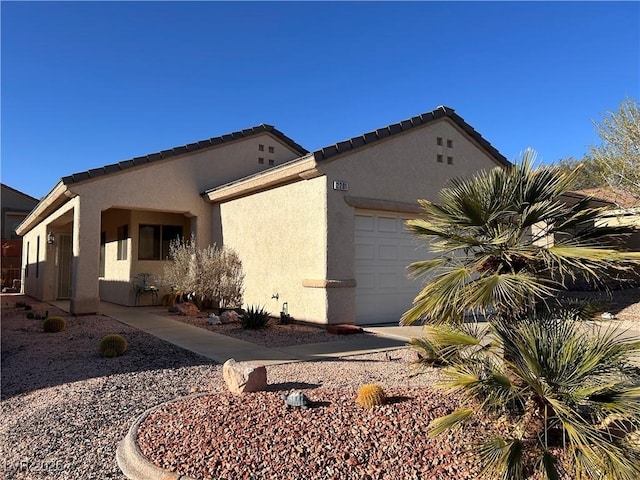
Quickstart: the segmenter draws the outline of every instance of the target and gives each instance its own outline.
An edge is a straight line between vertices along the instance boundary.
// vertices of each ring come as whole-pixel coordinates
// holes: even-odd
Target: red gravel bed
[[[489,428],[490,424],[473,424],[463,433],[444,434],[435,438],[428,438],[427,426],[433,418],[450,413],[459,405],[456,400],[428,388],[387,390],[390,399],[387,405],[365,409],[354,404],[355,391],[346,389],[330,389],[318,388],[304,392],[316,404],[307,410],[292,408],[287,410],[278,390],[237,396],[226,393],[192,397],[162,406],[148,416],[138,430],[138,443],[142,452],[157,466],[199,479],[362,479],[477,479],[480,471],[467,448],[475,432]]]

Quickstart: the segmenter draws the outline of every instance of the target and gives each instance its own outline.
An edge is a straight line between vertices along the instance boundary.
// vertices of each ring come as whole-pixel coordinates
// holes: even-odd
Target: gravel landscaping
[[[218,333],[254,343],[262,346],[274,348],[291,346],[299,344],[320,343],[342,339],[341,337],[327,332],[325,328],[299,322],[292,324],[280,324],[279,319],[272,318],[264,329],[245,329],[238,323],[233,323],[213,325],[210,324],[207,311],[198,316],[184,316],[167,312],[162,313],[169,318]]]
[[[237,397],[226,392],[220,365],[103,316],[74,317],[25,297],[2,295],[2,388],[0,440],[0,479],[125,479],[115,462],[116,447],[136,418],[149,408],[183,397],[154,411],[142,425],[139,434],[142,451],[158,465],[203,479],[388,479],[478,479],[478,469],[467,452],[477,429],[485,431],[492,425],[482,419],[471,431],[429,439],[424,430],[431,419],[454,410],[458,402],[431,389],[439,374],[435,369],[414,377],[410,363],[411,353],[406,349],[323,361],[267,366],[269,391]],[[392,400],[386,405],[368,410],[354,405],[356,389],[364,383],[380,383]],[[27,319],[25,310],[14,308],[16,300],[33,304],[33,312],[60,314],[67,319],[67,327],[62,333],[42,333],[41,321]],[[108,360],[98,354],[99,339],[110,332],[125,335],[130,347],[125,355]],[[280,395],[295,389],[304,391],[315,404],[309,410],[286,410]],[[627,301],[626,309],[638,308]],[[637,323],[637,315],[627,318]]]

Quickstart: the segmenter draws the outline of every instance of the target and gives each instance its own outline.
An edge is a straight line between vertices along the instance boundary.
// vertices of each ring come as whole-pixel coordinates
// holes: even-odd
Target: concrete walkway
[[[232,358],[238,361],[257,361],[265,365],[269,365],[303,361],[309,361],[362,354],[395,349],[405,347],[410,338],[420,335],[421,327],[385,326],[366,328],[364,334],[348,335],[334,341],[311,344],[304,344],[285,347],[268,348],[180,322],[159,314],[164,311],[163,307],[127,307],[101,301],[99,313],[108,316],[137,329],[155,336],[161,339],[220,363]],[[69,302],[59,301],[50,303],[63,310],[69,312]]]

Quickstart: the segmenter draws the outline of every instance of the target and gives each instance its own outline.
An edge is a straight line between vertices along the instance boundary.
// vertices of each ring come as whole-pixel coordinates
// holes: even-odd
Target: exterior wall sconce
[[[53,244],[55,240],[55,237],[53,233],[52,232],[48,232],[47,237],[47,243],[49,244]]]

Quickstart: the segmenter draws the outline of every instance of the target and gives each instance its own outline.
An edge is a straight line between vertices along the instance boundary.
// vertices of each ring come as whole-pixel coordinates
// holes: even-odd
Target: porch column
[[[92,314],[98,312],[99,306],[99,279],[100,245],[101,211],[94,199],[82,198],[78,196],[73,200],[76,204],[74,208],[73,233],[72,295],[70,305],[71,314]]]

